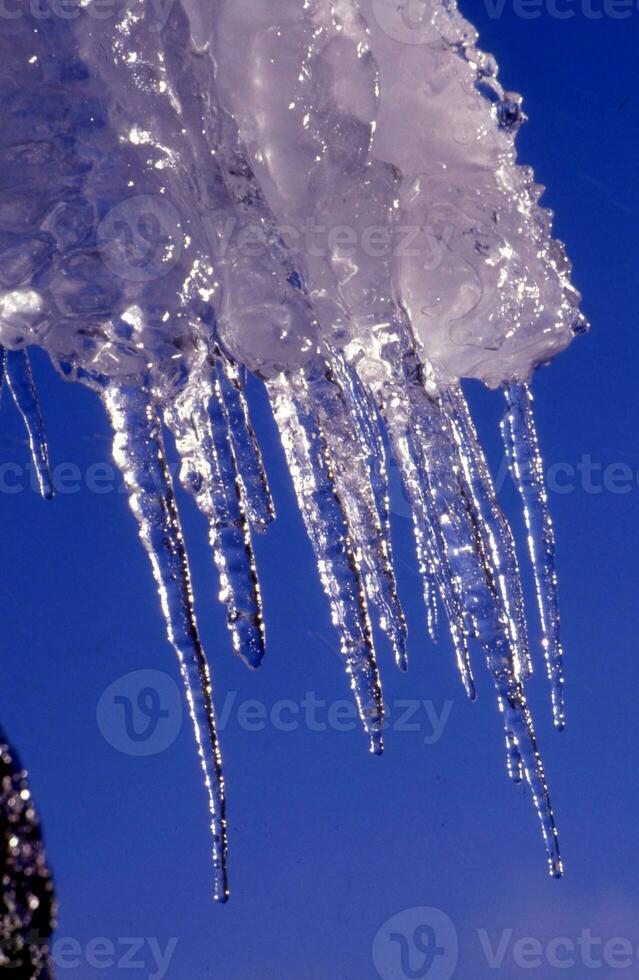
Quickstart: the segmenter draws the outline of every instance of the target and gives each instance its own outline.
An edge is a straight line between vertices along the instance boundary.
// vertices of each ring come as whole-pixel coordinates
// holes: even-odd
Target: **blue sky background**
[[[423,705],[412,720],[419,730],[388,730],[384,759],[371,758],[361,731],[311,730],[302,715],[295,731],[249,730],[239,706],[254,698],[270,709],[283,698],[300,705],[308,691],[328,706],[349,697],[328,615],[265,399],[256,384],[251,391],[253,413],[265,452],[280,518],[257,548],[267,614],[269,657],[259,674],[250,673],[231,655],[203,524],[189,500],[182,500],[200,622],[214,675],[218,711],[228,710],[222,737],[230,805],[232,903],[222,908],[212,904],[206,804],[189,724],[170,699],[178,673],[168,645],[150,572],[119,482],[103,478],[104,493],[86,486],[111,456],[106,422],[92,393],[57,379],[43,355],[33,358],[54,462],[78,468],[58,473],[75,492],[60,492],[54,503],[43,503],[30,488],[7,493],[17,474],[5,464],[26,464],[25,436],[5,392],[0,443],[0,503],[4,572],[0,592],[5,682],[0,693],[0,719],[30,770],[61,904],[58,936],[75,940],[60,977],[121,976],[118,966],[92,966],[90,941],[103,936],[124,956],[126,937],[178,942],[167,974],[173,980],[402,980],[394,941],[379,939],[376,971],[372,943],[388,919],[415,907],[435,908],[449,917],[459,940],[459,962],[454,974],[454,941],[440,931],[441,953],[431,971],[419,972],[424,958],[414,951],[413,974],[433,980],[590,975],[583,950],[557,952],[575,964],[560,971],[541,953],[541,967],[524,969],[514,958],[513,943],[529,936],[543,945],[565,936],[575,944],[585,929],[604,942],[619,936],[634,947],[633,966],[615,968],[610,946],[599,979],[639,975],[639,854],[635,745],[639,654],[638,569],[639,479],[636,234],[639,205],[637,51],[639,10],[625,20],[585,15],[602,4],[558,3],[575,17],[522,19],[507,0],[501,17],[491,17],[483,2],[470,12],[481,30],[481,44],[497,56],[505,86],[523,92],[530,121],[519,137],[520,154],[549,188],[545,201],[557,211],[556,233],[567,242],[593,331],[536,378],[537,413],[547,465],[551,468],[567,661],[569,728],[561,737],[552,731],[547,687],[541,663],[530,690],[559,825],[567,873],[564,882],[550,881],[531,800],[507,781],[496,701],[476,650],[480,702],[465,703],[447,638],[436,649],[427,639],[408,519],[399,493],[395,498],[395,547],[405,607],[410,621],[410,673],[401,677],[381,643],[379,651],[392,724],[406,698],[427,701],[448,719],[437,743]],[[133,681],[119,679],[137,669],[162,671],[170,710],[166,750],[148,758],[129,754],[120,715],[97,712],[103,692],[115,681],[133,696]],[[495,471],[500,472],[499,395],[469,388],[473,408]],[[157,977],[152,947],[146,942],[133,967],[125,976]],[[501,498],[522,543],[524,531],[518,503],[506,480]],[[482,946],[483,929],[494,947],[504,935],[507,949],[501,967],[491,968]],[[404,914],[396,931],[413,935],[413,918]],[[530,622],[536,624],[531,587]],[[327,706],[315,718],[326,723]]]

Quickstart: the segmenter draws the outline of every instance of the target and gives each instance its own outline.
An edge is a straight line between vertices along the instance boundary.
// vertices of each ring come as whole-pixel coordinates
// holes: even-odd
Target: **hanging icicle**
[[[228,898],[226,803],[220,751],[216,731],[211,680],[195,617],[189,568],[169,470],[165,459],[160,422],[148,392],[142,387],[108,385],[102,397],[114,432],[113,456],[124,476],[132,510],[138,523],[140,537],[151,563],[165,618],[169,639],[178,657],[208,795],[213,843],[214,897],[223,903]]]
[[[264,532],[275,518],[275,509],[269,486],[260,446],[251,423],[241,370],[227,357],[221,355],[214,360],[222,397],[226,406],[235,454],[238,462],[239,479],[242,483],[246,505],[252,527],[259,532]]]
[[[524,507],[556,727],[564,727],[564,684],[553,532],[529,384],[532,374],[587,329],[562,244],[556,241],[532,171],[516,164],[516,133],[525,119],[520,97],[502,89],[494,59],[478,50],[476,33],[452,0],[423,0],[411,21],[408,44],[405,4],[358,0],[282,4],[281,0],[175,0],[160,24],[153,3],[97,22],[83,4],[72,19],[48,16],[52,0],[5,22],[0,39],[2,126],[0,130],[0,371],[24,420],[42,495],[54,495],[44,431],[27,349],[42,346],[61,375],[100,392],[114,432],[114,451],[153,571],[171,642],[179,658],[210,806],[216,898],[225,901],[227,835],[224,789],[209,670],[198,632],[185,545],[163,444],[163,424],[171,432],[180,458],[180,479],[205,519],[232,647],[249,667],[258,667],[265,656],[265,619],[251,535],[266,531],[276,515],[262,454],[248,408],[247,377],[264,382],[339,641],[343,662],[372,752],[382,752],[383,702],[374,638],[381,632],[402,671],[408,664],[407,627],[394,571],[386,451],[394,456],[410,507],[429,635],[436,642],[440,604],[466,695],[476,699],[472,655],[481,650],[494,683],[505,734],[508,774],[530,787],[553,876],[562,870],[552,806],[524,686],[533,668],[515,540],[500,505],[460,382],[468,377],[507,390],[503,432],[509,464]]]
[[[383,750],[382,736],[383,710],[382,695],[361,571],[356,557],[351,528],[337,489],[325,435],[319,423],[308,383],[302,377],[292,378],[282,376],[269,382],[268,389],[299,504],[316,557],[322,585],[331,605],[333,622],[339,634],[341,653],[364,728],[369,736],[371,751],[379,755]],[[330,384],[328,378],[310,383],[315,386]]]
[[[527,384],[510,384],[505,390],[507,409],[502,421],[502,429],[510,470],[522,500],[528,534],[528,546],[534,571],[537,597],[541,620],[542,642],[551,688],[554,723],[558,730],[563,730],[565,723],[563,651],[561,646],[557,572],[555,560],[555,536],[545,481],[543,464],[533,410],[533,396]]]
[[[31,455],[41,495],[44,499],[51,500],[54,495],[53,482],[50,467],[45,431],[37,393],[33,379],[29,358],[26,350],[8,350],[6,354],[6,365],[5,370],[8,385],[15,403],[23,419],[28,436]]]

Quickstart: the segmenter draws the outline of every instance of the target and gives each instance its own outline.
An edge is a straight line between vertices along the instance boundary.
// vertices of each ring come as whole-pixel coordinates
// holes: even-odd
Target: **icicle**
[[[554,877],[562,877],[563,869],[555,820],[542,761],[537,744],[530,710],[527,704],[522,684],[514,675],[512,659],[494,654],[487,657],[488,665],[494,679],[500,707],[504,713],[511,778],[520,782],[522,770],[529,785],[540,822],[548,857],[550,874]]]
[[[45,429],[27,351],[22,349],[6,351],[6,374],[9,387],[15,403],[23,419],[28,435],[32,459],[42,497],[49,500],[55,496],[49,461]]]
[[[220,598],[227,608],[227,621],[235,651],[250,668],[259,668],[264,656],[265,637],[261,596],[248,521],[244,510],[231,442],[227,415],[217,379],[211,379],[205,364],[205,373],[198,379],[191,377],[187,386],[165,409],[165,422],[174,435],[182,463],[180,477],[185,489],[193,495],[200,510],[208,520],[210,542],[221,585]]]
[[[481,641],[496,686],[500,708],[504,716],[509,774],[516,783],[525,775],[532,791],[548,853],[551,873],[558,877],[562,869],[553,812],[530,713],[525,698],[517,658],[520,633],[510,628],[505,613],[509,596],[502,571],[509,542],[506,521],[493,511],[489,516],[493,523],[491,527],[483,526],[484,517],[479,515],[480,489],[476,490],[476,499],[473,507],[468,500],[469,529],[475,527],[475,540],[468,536],[463,516],[456,512],[454,483],[446,482],[451,472],[448,466],[446,431],[441,428],[441,422],[431,415],[427,458],[438,507],[447,519],[443,526],[454,529],[449,537],[451,558],[473,596],[472,611],[476,634]],[[475,556],[482,548],[482,536],[490,536],[491,560],[485,564],[485,578],[476,563]],[[426,422],[423,403],[416,429],[424,434]],[[519,576],[517,569],[508,564],[510,574]],[[461,487],[457,500],[463,502],[465,495]],[[517,594],[518,584],[510,583],[513,594]],[[454,458],[454,448],[451,444],[448,452]],[[470,443],[465,443],[465,453],[469,451]],[[475,472],[482,472],[483,468],[476,467]]]
[[[412,408],[412,420],[419,450],[419,464],[423,484],[426,488],[431,524],[437,525],[440,535],[440,547],[445,550],[453,579],[453,585],[462,606],[468,636],[479,636],[477,613],[485,599],[489,586],[477,552],[474,528],[469,516],[468,507],[459,477],[459,467],[456,450],[443,413],[428,397],[421,385],[411,384],[409,390]]]
[[[412,425],[412,415],[406,391],[396,385],[390,390],[385,392],[382,410],[393,451],[411,505],[419,568],[423,581],[426,604],[429,611],[429,626],[432,597],[432,581],[434,577],[446,611],[459,671],[467,693],[471,699],[475,699],[476,693],[469,656],[467,632],[460,600],[438,530],[431,519],[431,504],[427,496],[428,491],[423,484],[420,450],[415,441],[415,434]]]
[[[468,499],[472,506],[485,565],[492,577],[495,590],[499,597],[507,622],[517,678],[522,680],[530,676],[532,669],[528,644],[523,596],[515,547],[511,530],[499,506],[486,460],[478,440],[462,390],[455,387],[444,390],[441,395],[442,406],[450,421],[451,429],[457,448]]]
[[[528,384],[510,384],[505,390],[507,409],[501,426],[511,474],[522,499],[528,535],[528,545],[534,571],[537,596],[542,628],[542,642],[551,688],[554,722],[558,730],[563,730],[565,722],[563,650],[561,645],[557,576],[555,562],[555,536],[544,479],[543,464],[533,410],[533,397]]]
[[[437,603],[437,584],[435,576],[432,570],[428,570],[423,576],[423,588],[424,598],[427,614],[427,628],[430,639],[434,644],[438,644],[439,640],[439,615]]]
[[[422,590],[424,597],[424,604],[426,607],[426,628],[432,643],[436,645],[439,643],[439,610],[437,607],[437,580],[432,569],[429,569],[422,574]]]
[[[497,503],[485,458],[477,442],[473,424],[464,398],[459,389],[449,390],[442,395],[442,401],[449,415],[470,497],[478,523],[478,542],[486,551],[486,568],[495,570],[494,588],[502,603],[507,619],[507,639],[485,647],[488,664],[496,685],[500,707],[504,714],[510,776],[517,781],[523,770],[532,792],[547,849],[551,874],[558,878],[563,871],[558,845],[558,838],[542,762],[536,741],[532,719],[521,683],[526,673],[527,655],[526,636],[522,631],[523,607],[517,562],[511,531]]]
[[[383,706],[381,688],[360,572],[355,558],[346,515],[337,492],[324,436],[310,401],[306,384],[300,376],[293,378],[282,375],[266,383],[308,535],[315,551],[322,584],[331,605],[333,622],[339,632],[341,649],[360,716],[371,743],[371,751],[379,755],[383,749],[382,738]]]
[[[102,396],[114,431],[113,455],[124,476],[132,510],[138,522],[140,536],[151,562],[166,621],[169,640],[178,655],[208,795],[213,839],[214,897],[223,903],[228,898],[226,804],[220,751],[216,732],[210,674],[201,643],[195,616],[189,568],[171,478],[164,453],[160,422],[146,389],[109,384]]]
[[[330,362],[337,384],[324,378],[311,386],[311,394],[317,393],[317,404],[323,423],[339,496],[346,510],[353,543],[362,572],[367,596],[378,612],[380,627],[390,640],[397,664],[404,672],[407,668],[407,625],[399,598],[393,565],[390,533],[390,520],[385,451],[379,428],[370,420],[377,412],[356,374],[348,369],[341,358],[336,357]]]
[[[514,783],[518,784],[522,782],[525,774],[524,771],[523,761],[517,743],[513,734],[507,726],[505,721],[506,727],[507,772],[510,778]],[[505,708],[501,699],[498,700],[500,711],[505,717]]]
[[[412,385],[410,389],[414,428],[419,437],[424,473],[423,481],[428,487],[431,500],[431,521],[441,527],[442,546],[446,552],[465,613],[468,632],[479,639],[490,664],[496,659],[513,665],[511,680],[515,681],[515,652],[511,649],[507,620],[495,581],[496,571],[484,561],[481,533],[476,515],[461,478],[461,466],[448,421],[439,408],[430,400],[421,385]],[[508,774],[516,782],[520,782],[524,775],[523,764],[515,738],[508,724],[508,717],[500,695],[500,708],[504,716]]]
[[[250,521],[256,531],[263,532],[275,517],[275,510],[262,457],[261,450],[251,422],[240,369],[225,357],[221,355],[216,361],[217,374],[228,413],[234,448]]]

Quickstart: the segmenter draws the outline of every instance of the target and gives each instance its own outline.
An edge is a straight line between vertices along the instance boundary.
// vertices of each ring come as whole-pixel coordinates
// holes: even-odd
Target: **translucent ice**
[[[563,679],[552,527],[528,382],[532,373],[586,329],[562,245],[555,241],[531,171],[516,164],[515,135],[524,118],[520,97],[503,90],[494,60],[477,48],[477,35],[451,0],[425,0],[415,5],[389,0],[191,0],[164,5],[118,3],[111,18],[97,17],[93,0],[79,3],[73,19],[40,16],[40,11],[7,22],[0,43],[0,335],[11,392],[25,420],[43,494],[51,490],[43,428],[25,348],[41,345],[64,377],[88,384],[101,395],[114,430],[114,456],[124,473],[139,531],[152,565],[172,645],[180,660],[211,811],[216,898],[227,898],[225,797],[209,672],[199,635],[177,505],[163,450],[164,430],[171,433],[181,458],[181,481],[205,516],[234,651],[251,667],[259,666],[265,650],[265,625],[251,533],[265,530],[276,515],[245,395],[246,371],[264,380],[340,642],[344,665],[372,751],[382,751],[383,702],[374,637],[378,625],[402,670],[407,666],[406,626],[393,571],[386,464],[387,445],[398,463],[411,509],[430,634],[435,637],[439,596],[465,690],[475,698],[471,641],[479,641],[495,684],[504,723],[509,773],[531,786],[553,875],[562,871],[553,814],[524,686],[533,669],[516,550],[459,383],[465,377],[506,388],[503,429],[510,466],[524,503],[556,726],[564,725]]]

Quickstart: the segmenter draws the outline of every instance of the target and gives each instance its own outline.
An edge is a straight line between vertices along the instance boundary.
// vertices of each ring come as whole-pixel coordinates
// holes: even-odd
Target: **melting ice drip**
[[[340,642],[343,661],[373,753],[382,752],[383,702],[373,638],[374,620],[388,639],[400,669],[406,669],[406,627],[393,572],[385,453],[390,446],[410,501],[431,637],[437,637],[438,600],[444,611],[467,696],[476,697],[468,641],[478,639],[496,687],[512,780],[527,780],[540,820],[552,875],[562,872],[555,821],[524,687],[532,669],[516,551],[461,389],[460,378],[477,378],[506,392],[503,432],[510,466],[524,503],[556,727],[564,727],[563,677],[553,537],[529,386],[530,375],[586,329],[562,245],[555,241],[531,171],[516,164],[514,136],[524,118],[519,97],[502,90],[494,59],[478,50],[476,34],[451,0],[186,0],[165,5],[123,3],[108,19],[83,0],[72,19],[57,17],[44,0],[39,11],[6,22],[0,41],[0,333],[10,390],[26,421],[44,495],[52,493],[44,436],[25,348],[43,346],[62,375],[98,391],[114,429],[114,450],[158,587],[170,639],[179,657],[210,804],[216,898],[227,898],[225,797],[210,677],[196,622],[189,567],[164,448],[165,432],[173,436],[182,461],[180,478],[206,517],[234,651],[255,669],[264,656],[264,622],[250,535],[267,527],[275,513],[244,393],[247,370],[265,383]]]

